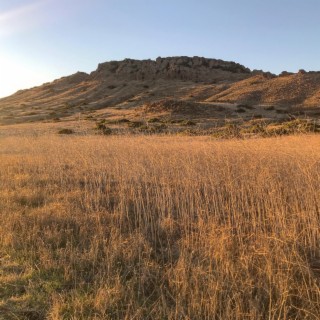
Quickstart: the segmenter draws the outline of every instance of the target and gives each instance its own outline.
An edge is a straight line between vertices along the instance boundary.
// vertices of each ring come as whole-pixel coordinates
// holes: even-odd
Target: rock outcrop
[[[92,72],[90,76],[94,79],[109,79],[110,77],[131,80],[150,80],[165,79],[178,80],[197,81],[201,82],[205,81],[224,80],[241,80],[249,77],[251,73],[250,69],[247,68],[240,64],[233,62],[227,62],[222,60],[210,59],[199,57],[174,57],[162,58],[160,57],[155,60],[140,60],[126,59],[122,61],[113,61],[100,64],[99,65],[96,71]]]

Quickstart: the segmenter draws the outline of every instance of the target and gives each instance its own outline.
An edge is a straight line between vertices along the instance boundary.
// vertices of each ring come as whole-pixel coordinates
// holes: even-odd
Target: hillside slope
[[[293,106],[294,105],[299,105],[307,107],[315,107],[319,105],[320,101],[320,72],[312,72],[308,73],[298,72],[300,73],[290,75],[274,77],[267,77],[263,75],[259,75],[251,77],[242,81],[236,82],[227,89],[214,95],[206,100],[210,101],[233,102],[242,102],[253,104],[269,104]]]
[[[312,109],[314,113],[318,108],[318,104],[320,100],[320,73],[316,72],[290,74],[282,76],[277,76],[259,71],[253,71],[237,63],[220,60],[197,57],[171,57],[152,60],[138,60],[126,59],[122,61],[113,61],[100,64],[97,69],[90,74],[81,72],[26,90],[21,90],[11,96],[0,99],[0,124],[8,124],[66,119],[85,114],[99,113],[103,112],[104,116],[113,116],[116,110],[123,110],[122,115],[138,110],[151,103],[159,103],[171,100],[186,103],[190,116],[192,112],[192,105],[203,104],[199,109],[209,108],[207,112],[203,112],[203,116],[210,115],[210,106],[225,106],[225,112],[221,112],[220,118],[232,115],[237,115],[234,108],[239,104],[247,104],[256,110],[262,105],[272,105],[287,108],[297,107],[304,110]],[[254,112],[247,112],[248,117],[254,116]]]

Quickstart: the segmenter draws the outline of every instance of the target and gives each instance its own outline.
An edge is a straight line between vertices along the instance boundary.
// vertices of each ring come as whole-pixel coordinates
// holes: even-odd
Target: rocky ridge
[[[90,77],[94,79],[107,79],[111,77],[123,78],[127,80],[147,80],[168,79],[175,80],[198,81],[231,80],[238,80],[246,78],[251,74],[251,70],[238,63],[214,59],[209,59],[201,57],[173,57],[163,58],[159,57],[155,60],[140,60],[126,59],[122,61],[112,61],[99,64],[97,70],[91,73]]]

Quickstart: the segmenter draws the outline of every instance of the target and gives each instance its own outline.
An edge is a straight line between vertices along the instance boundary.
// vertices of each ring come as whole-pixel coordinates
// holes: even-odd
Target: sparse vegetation
[[[155,124],[149,128],[152,128],[150,129],[152,133],[159,133],[163,132],[168,129],[168,126],[166,124],[162,123],[158,124]]]
[[[304,119],[293,119],[295,120],[288,121],[281,123],[270,125],[270,126],[266,128],[266,130],[268,134],[277,135],[299,134],[315,132],[314,133],[320,132],[320,125],[315,123],[315,121]]]
[[[112,129],[108,127],[103,123],[105,122],[101,122],[96,124],[96,128],[98,131],[100,133],[104,135],[108,135],[112,134]]]
[[[223,139],[240,138],[241,136],[241,127],[239,123],[235,122],[227,122],[224,126],[216,128],[212,134],[213,137]]]
[[[261,136],[265,136],[267,133],[267,129],[268,123],[259,121],[261,122],[251,123],[248,125],[241,127],[240,132],[240,133],[244,135],[247,134],[252,134]]]
[[[158,118],[152,118],[148,119],[149,124],[150,123],[154,123],[162,121]]]
[[[121,118],[119,119],[120,118],[116,119],[105,120],[105,124],[106,123],[110,125],[119,124],[126,124],[130,122],[130,120],[126,118]]]
[[[295,119],[295,120],[279,122],[268,122],[261,120],[254,120],[250,122],[239,123],[235,122],[231,122],[227,123],[223,126],[217,128],[213,130],[212,136],[214,137],[226,139],[239,138],[245,138],[251,135],[262,137],[266,137],[286,135],[295,134],[316,133],[320,132],[320,125],[310,119]]]
[[[182,122],[181,121],[181,125],[186,126],[195,126],[196,124],[197,123],[191,120],[186,120]]]
[[[169,123],[174,124],[180,124],[184,122],[186,120],[182,119],[171,119],[170,118]]]
[[[138,128],[144,125],[144,122],[140,121],[132,121],[128,122],[128,127],[133,128]]]

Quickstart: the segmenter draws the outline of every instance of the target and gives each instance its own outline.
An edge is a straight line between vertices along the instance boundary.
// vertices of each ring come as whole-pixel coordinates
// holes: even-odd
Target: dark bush
[[[188,126],[195,126],[196,124],[194,121],[190,120],[186,120],[180,124],[183,124],[181,125]]]
[[[160,119],[158,118],[151,118],[147,121],[150,123],[160,122]]]
[[[96,128],[101,134],[108,135],[112,134],[112,132],[111,128],[107,127],[106,125],[102,123],[98,123]]]
[[[143,126],[144,123],[140,121],[132,121],[128,123],[128,126],[131,128],[138,128],[142,126]]]
[[[66,128],[60,130],[59,129],[58,134],[73,134],[74,132],[74,130]]]
[[[265,109],[263,110],[270,111],[275,110],[275,107],[273,106],[267,106],[263,108]]]

